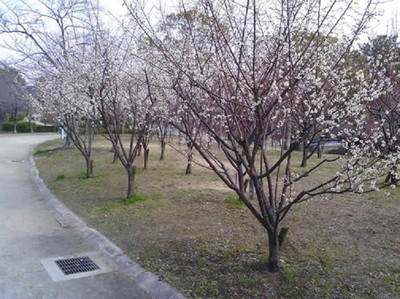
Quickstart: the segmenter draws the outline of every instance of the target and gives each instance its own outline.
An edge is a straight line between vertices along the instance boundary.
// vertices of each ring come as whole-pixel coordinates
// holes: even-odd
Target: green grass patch
[[[226,202],[229,207],[237,209],[241,209],[245,207],[245,205],[243,201],[236,197],[231,197],[227,199],[226,198]]]
[[[39,149],[35,149],[33,153],[34,156],[41,155],[49,153],[49,150]]]
[[[79,180],[86,180],[92,178],[94,177],[92,176],[91,178],[90,176],[88,177],[86,173],[86,171],[82,172],[81,172],[78,177]]]
[[[297,274],[298,274],[297,269],[289,267],[283,270],[283,277],[288,284],[293,284],[295,281]]]
[[[121,206],[122,205],[118,202],[111,202],[95,208],[94,211],[94,212],[98,214],[102,214],[107,213]]]
[[[55,181],[60,181],[65,179],[66,177],[64,173],[59,173],[54,180]]]
[[[120,202],[125,205],[130,205],[135,204],[139,202],[144,201],[150,198],[146,196],[138,193],[136,193],[130,197],[126,198],[123,198],[119,199]]]
[[[198,291],[199,292],[208,296],[217,296],[219,292],[218,282],[209,278],[205,276],[203,276],[199,278],[199,279],[197,287]]]
[[[149,197],[139,194],[138,195],[137,193],[132,196],[128,198],[118,198],[110,202],[97,207],[95,207],[94,212],[97,214],[102,214],[107,213],[115,209],[125,206],[130,206],[149,199]]]

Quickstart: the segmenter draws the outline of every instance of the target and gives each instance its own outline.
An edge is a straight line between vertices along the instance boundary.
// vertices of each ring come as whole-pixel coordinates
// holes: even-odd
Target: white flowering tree
[[[199,0],[192,3],[180,1],[180,13],[186,20],[184,30],[173,30],[159,34],[146,14],[137,4],[129,6],[132,17],[164,57],[163,65],[159,68],[165,70],[178,97],[181,109],[189,112],[201,125],[203,132],[218,143],[218,148],[206,146],[189,130],[182,130],[208,165],[228,187],[234,191],[267,232],[269,248],[269,269],[274,272],[279,270],[280,224],[294,205],[311,199],[319,195],[349,192],[363,192],[376,189],[376,180],[381,174],[386,165],[376,154],[375,142],[381,134],[379,128],[368,126],[367,105],[382,95],[386,81],[366,82],[362,73],[354,69],[350,61],[354,42],[372,16],[375,5],[374,1],[365,1],[362,6],[352,1],[304,1],[288,0],[263,2],[252,0],[240,2]],[[313,134],[304,122],[320,126],[320,134],[343,137],[346,142],[346,154],[342,156],[328,156],[297,173],[293,169],[293,154],[296,143],[308,143]],[[282,147],[278,159],[266,149],[266,141],[280,131],[289,143],[287,148]],[[253,182],[256,200],[251,200],[244,187],[246,178]],[[331,176],[320,177],[318,169],[329,168],[337,169]],[[179,38],[180,42],[174,44],[166,42],[165,35]],[[200,22],[192,22],[193,10],[201,14]],[[161,24],[162,28],[169,29],[168,24]],[[338,42],[325,42],[334,39]]]
[[[179,81],[174,79],[181,77],[181,70],[183,69],[194,74],[198,71],[196,63],[202,63],[202,60],[206,60],[210,50],[209,33],[201,29],[203,25],[212,20],[208,16],[195,9],[190,9],[167,15],[159,30],[162,40],[163,47],[170,49],[179,49],[181,55],[175,56],[175,60],[165,64],[163,60],[164,56],[158,58],[162,65],[163,75],[158,77],[157,82],[164,82],[158,90],[162,94],[163,104],[169,107],[160,115],[162,119],[167,119],[173,128],[180,132],[179,139],[179,143],[181,143],[181,135],[183,135],[186,147],[186,151],[177,150],[187,156],[186,163],[185,174],[191,174],[194,161],[194,141],[200,143],[202,142],[207,132],[203,127],[202,123],[189,107],[180,101],[180,94],[176,92],[178,87]],[[196,99],[199,95],[199,88],[190,82],[187,87],[186,91],[188,96]],[[208,72],[208,65],[204,64],[205,69],[200,71]],[[153,56],[158,57],[160,52],[154,51]],[[177,64],[180,68],[175,68]],[[166,54],[165,50],[161,53]],[[191,138],[187,138],[190,134]]]
[[[372,38],[369,42],[361,47],[361,51],[364,56],[368,75],[370,80],[388,81],[388,87],[386,92],[373,101],[367,106],[372,117],[371,121],[380,126],[381,132],[380,138],[376,140],[377,154],[382,155],[389,165],[388,173],[386,177],[385,182],[394,186],[398,185],[400,179],[398,171],[398,165],[400,162],[399,142],[400,134],[400,63],[400,47],[396,36],[388,36],[385,35]]]
[[[88,78],[82,65],[88,62],[81,62],[82,56],[76,57],[72,56],[66,58],[62,66],[58,67],[53,74],[47,72],[46,78],[37,83],[37,89],[38,97],[34,101],[38,112],[44,114],[51,114],[59,122],[61,127],[66,131],[70,139],[85,159],[87,179],[93,175],[92,147],[93,131],[93,127],[98,117],[92,98],[91,91],[89,88]]]
[[[2,17],[3,21],[0,27],[0,32],[8,34],[14,38],[6,46],[18,53],[21,60],[18,64],[36,85],[38,97],[34,104],[37,112],[47,115],[52,115],[66,132],[67,139],[65,148],[75,147],[79,150],[86,162],[86,177],[91,177],[93,173],[92,148],[93,126],[97,123],[100,116],[96,104],[94,87],[99,74],[103,71],[101,64],[97,66],[99,56],[97,52],[98,41],[102,38],[102,19],[104,15],[95,1],[77,0],[67,2],[40,0],[33,3],[29,1],[22,1],[12,4],[4,4],[7,9]]]
[[[308,159],[318,152],[319,157],[325,140],[335,138],[339,140],[344,137],[343,130],[348,126],[347,122],[342,121],[348,118],[346,114],[348,103],[348,93],[347,86],[343,87],[343,83],[346,79],[346,85],[350,80],[356,85],[360,83],[363,79],[363,70],[354,69],[353,65],[348,61],[353,59],[352,55],[342,55],[348,51],[345,44],[332,37],[326,39],[322,34],[318,33],[314,36],[301,32],[299,36],[295,36],[295,47],[294,52],[301,53],[307,46],[314,50],[310,53],[311,57],[306,56],[302,59],[308,59],[306,72],[301,73],[301,79],[297,85],[296,90],[292,95],[291,108],[297,110],[290,119],[288,124],[284,127],[284,135],[290,137],[289,142],[298,142],[302,155],[301,166],[305,167]],[[334,68],[338,72],[331,72]]]
[[[152,84],[151,68],[143,64],[136,38],[126,35],[124,31],[111,34],[109,30],[98,30],[98,35],[92,42],[85,61],[82,65],[88,77],[87,81],[92,103],[99,116],[98,123],[105,131],[105,137],[111,142],[115,155],[121,163],[126,171],[127,177],[127,190],[126,197],[128,198],[134,195],[136,167],[136,159],[143,144],[147,144],[154,115],[157,99],[153,94],[151,88]]]

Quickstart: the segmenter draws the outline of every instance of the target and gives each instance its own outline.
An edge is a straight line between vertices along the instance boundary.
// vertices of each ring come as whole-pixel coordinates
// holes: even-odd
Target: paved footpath
[[[39,177],[30,154],[33,146],[46,140],[58,138],[56,134],[25,134],[23,135],[0,135],[0,298],[8,299],[41,298],[85,299],[90,298],[164,298],[173,299],[184,298],[180,293],[161,281],[154,274],[147,272],[131,261],[123,252],[100,233],[90,228],[50,194]],[[72,263],[75,268],[69,269],[67,263]],[[64,264],[62,268],[57,264]],[[73,273],[69,274],[70,269]]]

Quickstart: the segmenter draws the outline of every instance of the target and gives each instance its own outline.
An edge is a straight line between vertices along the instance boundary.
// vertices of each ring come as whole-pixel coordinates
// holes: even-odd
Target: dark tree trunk
[[[282,248],[282,245],[285,240],[287,234],[289,229],[288,227],[283,227],[280,231],[278,235],[279,244],[279,248]]]
[[[31,119],[29,116],[28,120],[31,134],[32,133],[34,132]]]
[[[254,181],[252,179],[249,179],[249,197],[252,201],[254,198],[255,191],[254,188],[255,190]]]
[[[304,140],[302,147],[302,156],[301,167],[303,167],[307,166],[307,154],[308,156],[307,149],[307,144]]]
[[[116,151],[114,151],[113,158],[113,159],[112,163],[115,164],[118,158],[118,155]]]
[[[271,232],[268,232],[269,253],[268,262],[268,268],[270,272],[279,272],[280,269],[279,264],[280,255],[279,252],[279,241],[278,236],[277,229],[273,229],[275,230]]]
[[[286,125],[283,138],[284,138],[283,143],[283,149],[285,150],[289,150],[291,143],[291,123],[290,119],[289,119],[286,124]]]
[[[67,132],[66,136],[66,140],[64,146],[61,148],[64,150],[74,149],[75,147],[75,146],[72,139]]]
[[[386,177],[385,179],[385,183],[390,183],[391,185],[398,186],[399,181],[400,180],[396,178],[396,175],[390,172],[389,172]]]
[[[18,108],[16,107],[14,111],[13,120],[14,120],[13,133],[16,134],[17,132],[17,122]]]
[[[187,162],[187,166],[186,169],[185,174],[191,174],[192,172],[192,166],[193,154],[192,147],[190,146],[188,146]]]
[[[185,174],[191,174],[192,172],[192,166],[191,161],[188,161],[187,168],[186,166]]]
[[[86,167],[86,178],[88,178],[92,177],[93,173],[94,165],[94,161],[90,159],[92,158],[90,156],[86,156],[88,157],[85,157]]]
[[[166,144],[165,140],[162,140],[161,143],[161,147],[160,160],[164,160],[164,156],[165,152]]]
[[[94,174],[94,162],[95,161],[91,160],[90,165],[90,173],[92,177]]]
[[[391,177],[391,184],[395,186],[398,186],[399,181],[396,177],[396,176],[392,174]]]
[[[112,163],[115,164],[117,162],[118,158],[119,143],[116,143],[117,150],[114,146],[114,143],[113,146],[111,147],[111,151],[113,154],[113,159]]]
[[[317,148],[317,158],[320,159],[322,158],[322,147],[320,144]]]
[[[129,198],[133,196],[134,194],[135,174],[136,176],[136,166],[131,166],[133,167],[128,167],[127,171],[128,179],[128,183],[127,196],[125,197]]]
[[[244,181],[243,188],[243,192],[247,192],[247,189],[249,185],[249,181],[251,181],[249,179],[245,179]]]
[[[144,151],[144,169],[147,169],[149,156],[149,151],[151,151],[147,148],[145,148]]]
[[[92,136],[93,138],[92,127],[90,119],[87,119],[85,123],[85,142],[87,145],[88,146],[83,148],[85,148],[87,153],[86,164],[87,172],[86,170],[87,175],[87,179],[88,178],[93,176],[93,168],[94,164],[92,159],[91,161]]]

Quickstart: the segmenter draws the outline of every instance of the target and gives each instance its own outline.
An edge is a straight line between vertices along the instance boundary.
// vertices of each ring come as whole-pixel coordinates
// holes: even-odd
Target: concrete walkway
[[[36,298],[97,298],[184,298],[181,294],[160,280],[153,274],[145,271],[129,259],[124,253],[101,234],[88,227],[49,192],[39,177],[30,156],[30,152],[33,146],[46,140],[57,138],[56,134],[30,134],[26,135],[0,135],[0,298],[11,299]],[[85,271],[74,274],[65,274],[56,263],[73,258],[78,262],[78,268],[82,268],[87,256],[95,265],[91,271]]]

